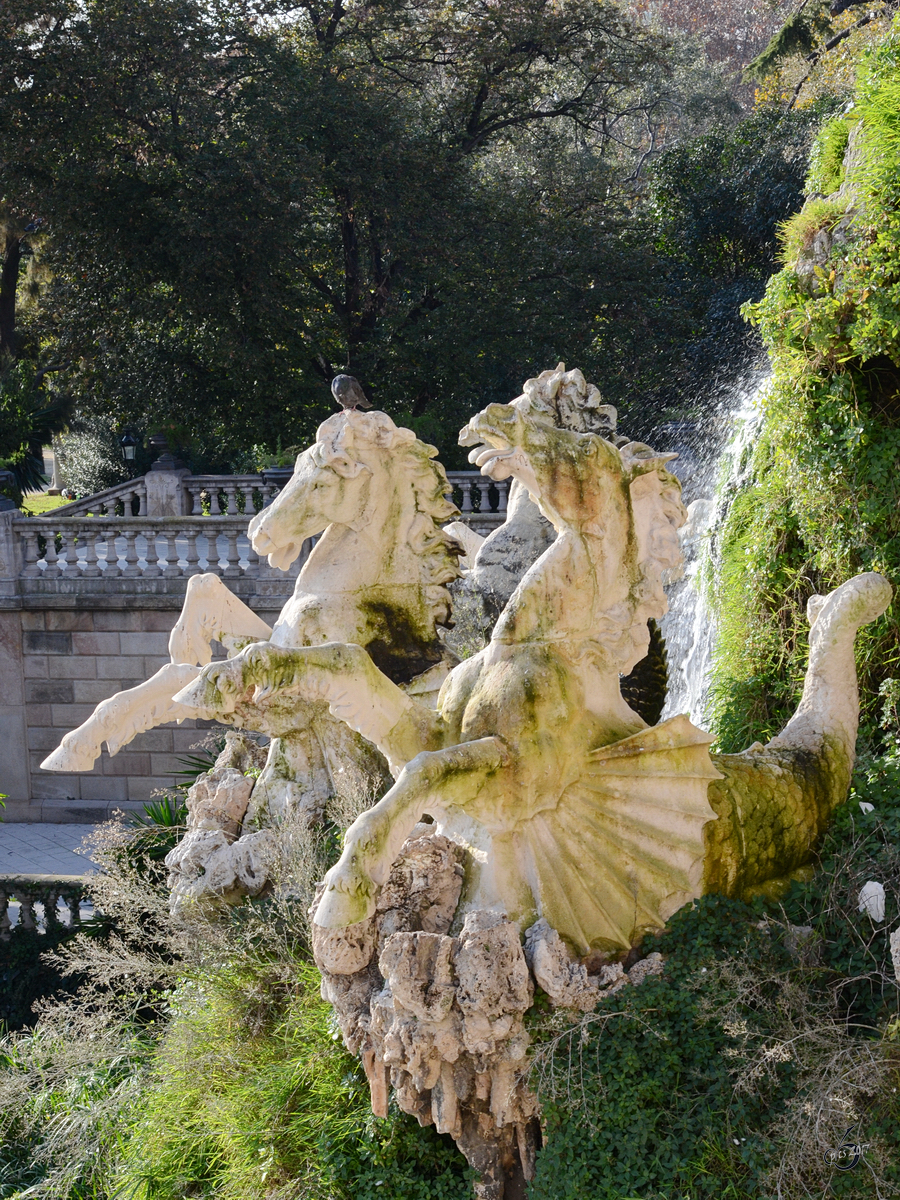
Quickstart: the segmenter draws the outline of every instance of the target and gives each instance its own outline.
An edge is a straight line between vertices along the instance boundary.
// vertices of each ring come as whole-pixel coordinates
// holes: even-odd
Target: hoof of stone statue
[[[94,737],[87,736],[80,728],[65,735],[60,744],[41,764],[41,770],[54,771],[79,772],[92,770],[94,763],[101,753],[102,739],[98,742]]]
[[[315,912],[314,923],[325,930],[344,930],[370,920],[376,910],[376,886],[369,876],[339,862],[325,876],[323,893]]]
[[[350,925],[357,925],[373,916],[376,909],[376,888],[370,878],[345,869],[338,872],[335,865],[325,877],[325,889],[316,912],[316,924],[325,929],[348,929]]]
[[[234,712],[241,689],[242,679],[232,665],[234,660],[228,660],[223,663],[214,663],[204,668],[198,678],[176,694],[173,698],[176,702],[194,710],[199,719],[213,719],[220,718]]]

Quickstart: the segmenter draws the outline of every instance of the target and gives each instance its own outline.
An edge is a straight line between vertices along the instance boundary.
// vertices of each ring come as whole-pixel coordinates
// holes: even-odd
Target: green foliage
[[[119,1178],[136,1200],[176,1200],[186,1194],[233,1200],[260,1200],[276,1191],[280,1195],[376,1200],[387,1195],[398,1200],[463,1200],[470,1195],[469,1173],[450,1140],[419,1129],[415,1122],[394,1110],[385,1122],[372,1119],[367,1085],[358,1063],[342,1050],[330,1020],[330,1008],[318,998],[319,979],[314,967],[300,955],[285,975],[285,963],[267,962],[264,946],[254,955],[247,951],[184,985],[173,999],[174,1022],[161,1045],[153,1077],[142,1102],[143,1114],[130,1136]]]
[[[805,605],[810,594],[827,592],[860,571],[878,570],[896,585],[900,577],[900,482],[895,467],[900,451],[900,161],[895,102],[900,70],[896,32],[864,64],[853,122],[861,119],[860,152],[848,157],[849,173],[843,182],[855,216],[846,236],[819,239],[827,252],[824,261],[798,271],[797,259],[817,232],[831,230],[843,209],[813,198],[785,230],[785,268],[771,280],[763,300],[747,310],[760,329],[773,361],[773,379],[763,398],[763,427],[739,494],[734,498],[720,540],[721,567],[714,588],[721,633],[714,666],[714,713],[721,746],[732,751],[774,732],[794,710],[805,666]],[[883,742],[877,714],[879,685],[896,673],[900,647],[900,620],[896,601],[886,615],[860,632],[857,645],[864,736]],[[826,126],[813,163],[832,160],[840,142],[833,123]]]
[[[850,127],[846,114],[842,114],[833,118],[823,126],[814,142],[810,156],[810,162],[806,185],[807,193],[827,195],[837,190],[844,180],[844,158],[849,139]]]
[[[846,214],[848,206],[847,201],[834,201],[823,199],[811,199],[795,214],[780,226],[782,249],[782,261],[792,264],[802,255],[810,251],[816,234],[822,231],[831,232],[838,223]]]
[[[792,1093],[795,1082],[790,1063],[782,1064],[765,1096],[735,1096],[730,1055],[737,1043],[709,1014],[730,997],[728,985],[711,967],[728,955],[787,967],[786,957],[754,923],[760,915],[738,902],[711,895],[681,911],[671,920],[668,934],[647,949],[660,949],[666,956],[665,974],[601,1003],[595,1015],[558,1041],[544,1080],[547,1143],[538,1160],[538,1174],[532,1190],[533,1200],[567,1200],[589,1195],[604,1200],[639,1194],[643,1198],[721,1196],[727,1180],[735,1197],[753,1197],[757,1180],[769,1159],[766,1130]],[[574,1094],[567,1095],[552,1074],[562,1078],[576,1080]]]
[[[107,418],[82,415],[73,424],[69,431],[59,439],[58,449],[61,469],[66,486],[72,489],[78,497],[87,496],[114,486],[129,477],[116,431]]]
[[[747,80],[763,81],[784,60],[797,55],[806,55],[815,49],[821,38],[831,28],[828,14],[829,0],[806,0],[772,38],[765,48],[745,69],[744,75]]]

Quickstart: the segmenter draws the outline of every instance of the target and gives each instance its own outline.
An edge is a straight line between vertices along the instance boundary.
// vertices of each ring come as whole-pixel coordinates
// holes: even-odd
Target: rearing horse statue
[[[543,916],[576,953],[625,951],[689,899],[711,889],[741,896],[783,878],[807,862],[832,810],[846,795],[855,746],[857,703],[853,650],[855,631],[885,610],[892,592],[885,579],[870,572],[813,601],[810,664],[801,708],[779,738],[738,755],[709,756],[710,737],[681,715],[651,728],[622,700],[618,679],[647,653],[647,620],[666,613],[663,573],[679,561],[677,528],[685,520],[678,481],[665,469],[666,458],[637,443],[622,445],[555,426],[553,394],[569,376],[560,369],[526,382],[524,395],[507,405],[491,404],[460,435],[483,474],[521,480],[557,531],[557,538],[520,581],[484,650],[452,669],[432,710],[394,684],[358,646],[344,643],[286,649],[268,642],[249,646],[228,662],[211,665],[176,697],[194,712],[263,728],[271,711],[314,698],[380,748],[392,766],[395,785],[350,827],[315,914],[321,964],[338,972],[347,970],[346,941],[373,916],[378,893],[410,832],[427,813],[441,832],[468,851],[466,882],[457,919],[476,909],[503,911],[523,929]],[[340,952],[329,967],[328,938],[333,936]]]
[[[382,413],[348,410],[332,416],[319,427],[315,443],[298,456],[293,477],[271,505],[252,518],[247,531],[254,549],[275,568],[286,569],[299,555],[304,539],[323,533],[298,576],[294,592],[272,630],[213,573],[190,578],[183,609],[169,639],[171,661],[145,683],[103,701],[84,724],[67,735],[41,766],[56,771],[90,770],[105,741],[113,755],[141,731],[197,714],[172,697],[194,680],[212,657],[211,643],[218,639],[232,654],[250,642],[264,641],[284,650],[336,641],[358,644],[393,682],[424,696],[434,695],[454,661],[437,634],[449,622],[451,599],[446,585],[459,575],[459,546],[440,526],[459,512],[447,497],[450,489],[444,470],[434,459],[437,452]],[[314,701],[271,708],[263,731],[273,738],[266,767],[254,788],[248,817],[257,826],[284,809],[314,811],[329,794],[334,766],[346,758],[371,760],[375,749],[343,723],[329,716],[325,703]]]

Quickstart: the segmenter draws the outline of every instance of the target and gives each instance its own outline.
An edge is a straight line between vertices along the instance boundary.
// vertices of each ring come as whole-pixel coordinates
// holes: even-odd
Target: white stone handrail
[[[53,511],[54,517],[63,517],[90,516],[95,517],[116,515],[116,509],[120,504],[123,510],[122,515],[133,516],[142,516],[146,514],[146,484],[143,476],[129,481],[118,484],[113,487],[61,506]],[[133,500],[139,500],[138,514],[133,513]]]
[[[185,512],[192,516],[244,515],[248,518],[268,504],[281,489],[277,484],[267,483],[260,474],[242,474],[238,475],[185,475],[182,482],[185,493]]]
[[[282,488],[276,483],[266,481],[262,474],[216,475],[192,475],[179,473],[184,494],[183,513],[196,517],[243,516],[248,518],[271,502]],[[143,517],[147,515],[147,484],[143,476],[61,506],[53,512],[54,517],[67,518],[81,516],[93,518],[118,515]],[[453,487],[452,497],[463,515],[505,513],[507,504],[508,482],[495,483],[475,471],[450,471],[447,478]],[[132,512],[135,499],[139,502],[138,513]]]
[[[34,518],[20,517],[13,520],[12,529],[20,544],[18,577],[24,581],[72,579],[154,579],[179,578],[210,571],[226,579],[267,576],[271,571],[264,559],[262,564],[246,537],[247,516],[133,518],[122,517],[60,518],[54,514]],[[307,544],[289,573],[294,577],[310,551]]]

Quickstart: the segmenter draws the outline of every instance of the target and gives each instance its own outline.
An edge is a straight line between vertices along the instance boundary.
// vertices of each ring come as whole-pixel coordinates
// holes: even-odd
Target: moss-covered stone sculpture
[[[487,648],[450,671],[433,711],[387,679],[361,647],[343,642],[296,649],[261,643],[207,669],[175,698],[198,714],[261,729],[299,700],[315,699],[381,749],[395,774],[394,787],[347,830],[342,857],[328,874],[314,913],[315,950],[337,1006],[367,1030],[393,994],[415,982],[394,977],[401,946],[379,933],[379,895],[414,831],[443,839],[459,849],[465,877],[453,921],[430,950],[411,944],[399,959],[416,975],[431,952],[452,956],[471,930],[525,931],[542,920],[574,956],[621,956],[689,899],[715,889],[737,896],[777,885],[807,864],[832,809],[845,798],[854,751],[858,702],[853,664],[853,636],[889,604],[891,587],[877,574],[859,575],[827,598],[811,601],[811,657],[799,712],[777,739],[737,755],[709,757],[710,737],[680,715],[650,729],[620,695],[619,678],[647,653],[649,621],[666,612],[663,572],[679,564],[678,528],[685,519],[678,482],[666,469],[667,458],[638,443],[621,445],[556,426],[553,396],[575,374],[558,368],[526,383],[523,395],[508,405],[491,404],[462,430],[473,461],[492,479],[517,478],[558,532],[555,541],[526,573],[500,616]],[[482,1086],[457,1098],[451,1130],[482,1174],[479,1195],[496,1199],[530,1154],[533,1106],[509,1067],[511,1050],[495,1030],[491,1051],[480,1052]],[[398,1093],[409,1110],[428,1120],[431,1075],[415,1067],[437,1037],[412,1016],[388,1040],[364,1041],[362,1054],[376,1094],[386,1066],[376,1046],[391,1046],[390,1077],[399,1088],[407,1076],[420,1082]],[[442,1043],[449,1064],[477,1051],[450,1037]],[[392,937],[417,938],[416,928],[402,927]]]

